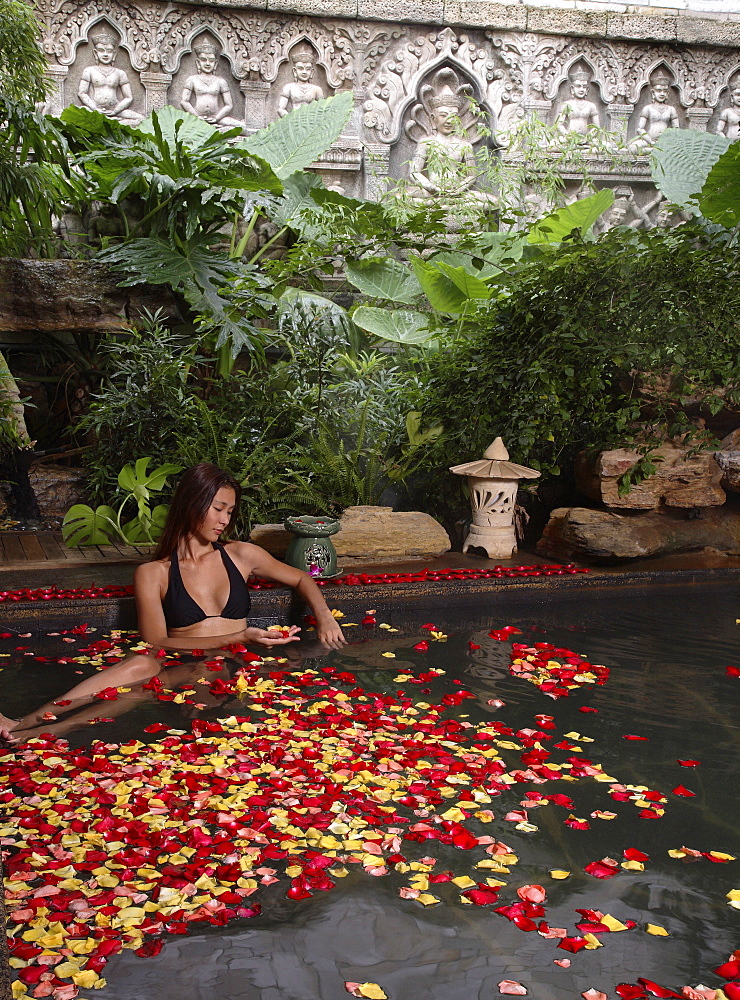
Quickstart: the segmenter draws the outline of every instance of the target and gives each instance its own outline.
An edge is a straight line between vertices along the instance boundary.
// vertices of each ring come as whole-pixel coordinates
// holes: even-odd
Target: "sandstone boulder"
[[[143,285],[125,289],[117,287],[120,277],[96,262],[81,260],[39,260],[0,258],[0,332],[42,331],[47,332],[78,330],[116,330],[128,327],[129,322],[137,320],[144,308],[152,312],[162,308],[168,317],[176,318],[177,310],[173,295],[168,289]]]
[[[689,449],[667,444],[656,451],[654,459],[656,472],[631,488],[625,496],[619,496],[619,479],[641,458],[637,453],[626,449],[615,449],[601,452],[593,459],[583,452],[576,459],[575,470],[577,487],[587,497],[601,502],[611,509],[654,510],[664,504],[670,507],[686,509],[719,506],[725,502],[726,496],[720,485],[722,471],[711,452],[701,452],[692,455]]]
[[[740,493],[740,450],[715,452],[714,457],[722,473],[721,485],[726,491],[734,493]]]
[[[69,508],[75,504],[87,502],[85,485],[86,477],[86,470],[49,463],[43,463],[30,467],[29,479],[43,517],[63,517]]]
[[[539,554],[564,562],[576,558],[603,562],[709,549],[730,554],[740,554],[740,511],[727,507],[705,510],[699,518],[689,518],[679,512],[665,509],[657,512],[627,514],[576,507],[555,509],[536,548]]]
[[[443,528],[430,515],[420,512],[395,512],[389,507],[362,506],[348,508],[340,518],[341,528],[332,538],[340,563],[358,566],[440,557],[451,548],[449,537]],[[283,558],[292,535],[280,524],[256,525],[250,536],[251,541],[259,545],[278,558]]]

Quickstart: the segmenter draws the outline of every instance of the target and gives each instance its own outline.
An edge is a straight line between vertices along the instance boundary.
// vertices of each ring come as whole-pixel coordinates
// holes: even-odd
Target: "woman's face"
[[[210,506],[200,527],[201,532],[208,541],[215,541],[229,525],[234,510],[236,498],[234,490],[229,487],[221,487],[214,496]]]

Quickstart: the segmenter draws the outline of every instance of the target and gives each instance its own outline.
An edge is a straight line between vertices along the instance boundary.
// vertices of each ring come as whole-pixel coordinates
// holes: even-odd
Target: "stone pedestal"
[[[68,103],[65,92],[65,83],[69,73],[69,67],[53,63],[50,63],[44,73],[45,77],[52,83],[52,88],[49,94],[46,104],[46,109],[49,114],[59,116]]]
[[[366,176],[366,196],[369,200],[380,201],[385,196],[388,184],[390,153],[390,147],[384,143],[374,143],[370,142],[365,144],[366,152],[365,164]]]
[[[241,79],[239,88],[244,96],[244,119],[246,128],[249,132],[263,128],[268,124],[266,117],[266,104],[271,84],[261,79]]]
[[[168,90],[172,80],[172,75],[166,73],[145,71],[141,73],[140,78],[146,92],[146,99],[145,106],[147,115],[154,111],[160,111],[168,102]]]
[[[547,122],[552,105],[552,100],[528,98],[524,102],[524,107],[529,114],[540,118],[543,122]]]
[[[686,113],[688,120],[688,128],[692,130],[706,131],[709,121],[714,113],[714,109],[703,107],[697,108],[689,108]]]
[[[607,106],[609,128],[615,135],[625,141],[627,136],[629,121],[630,117],[634,110],[633,104],[616,103],[612,103]]]
[[[450,541],[444,529],[431,516],[421,512],[395,512],[389,507],[364,506],[348,508],[340,518],[340,531],[332,537],[340,565],[359,566],[435,558],[450,550]],[[291,536],[282,524],[255,525],[249,539],[278,558],[284,558]]]

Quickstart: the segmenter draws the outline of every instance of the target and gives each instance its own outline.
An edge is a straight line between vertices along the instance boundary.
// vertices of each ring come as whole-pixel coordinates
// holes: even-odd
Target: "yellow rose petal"
[[[369,1000],[387,1000],[387,995],[379,985],[374,983],[364,983],[359,986],[358,993],[361,997],[369,998]]]
[[[656,936],[670,936],[669,932],[664,928],[658,925],[648,923],[646,927],[646,933]]]
[[[556,869],[554,869],[549,871],[550,876],[554,879],[558,880],[562,880],[567,878],[571,875],[571,871]]]

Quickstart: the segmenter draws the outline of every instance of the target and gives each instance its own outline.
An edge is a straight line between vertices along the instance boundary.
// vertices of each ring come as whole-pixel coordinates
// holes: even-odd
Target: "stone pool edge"
[[[530,578],[501,580],[493,578],[447,581],[441,587],[439,581],[396,582],[385,585],[328,585],[322,589],[328,604],[351,614],[359,614],[379,603],[386,607],[389,603],[482,595],[532,594],[542,598],[543,594],[555,596],[591,592],[595,595],[642,587],[675,587],[740,582],[740,567],[672,570],[627,570],[618,572],[597,570],[562,577]],[[83,622],[94,628],[136,628],[135,601],[131,596],[120,598],[97,598],[82,600],[61,599],[52,601],[3,603],[0,607],[0,626],[20,632],[59,629]],[[251,591],[253,613],[249,620],[257,623],[268,620],[284,623],[303,610],[288,588],[277,588],[269,591]]]

